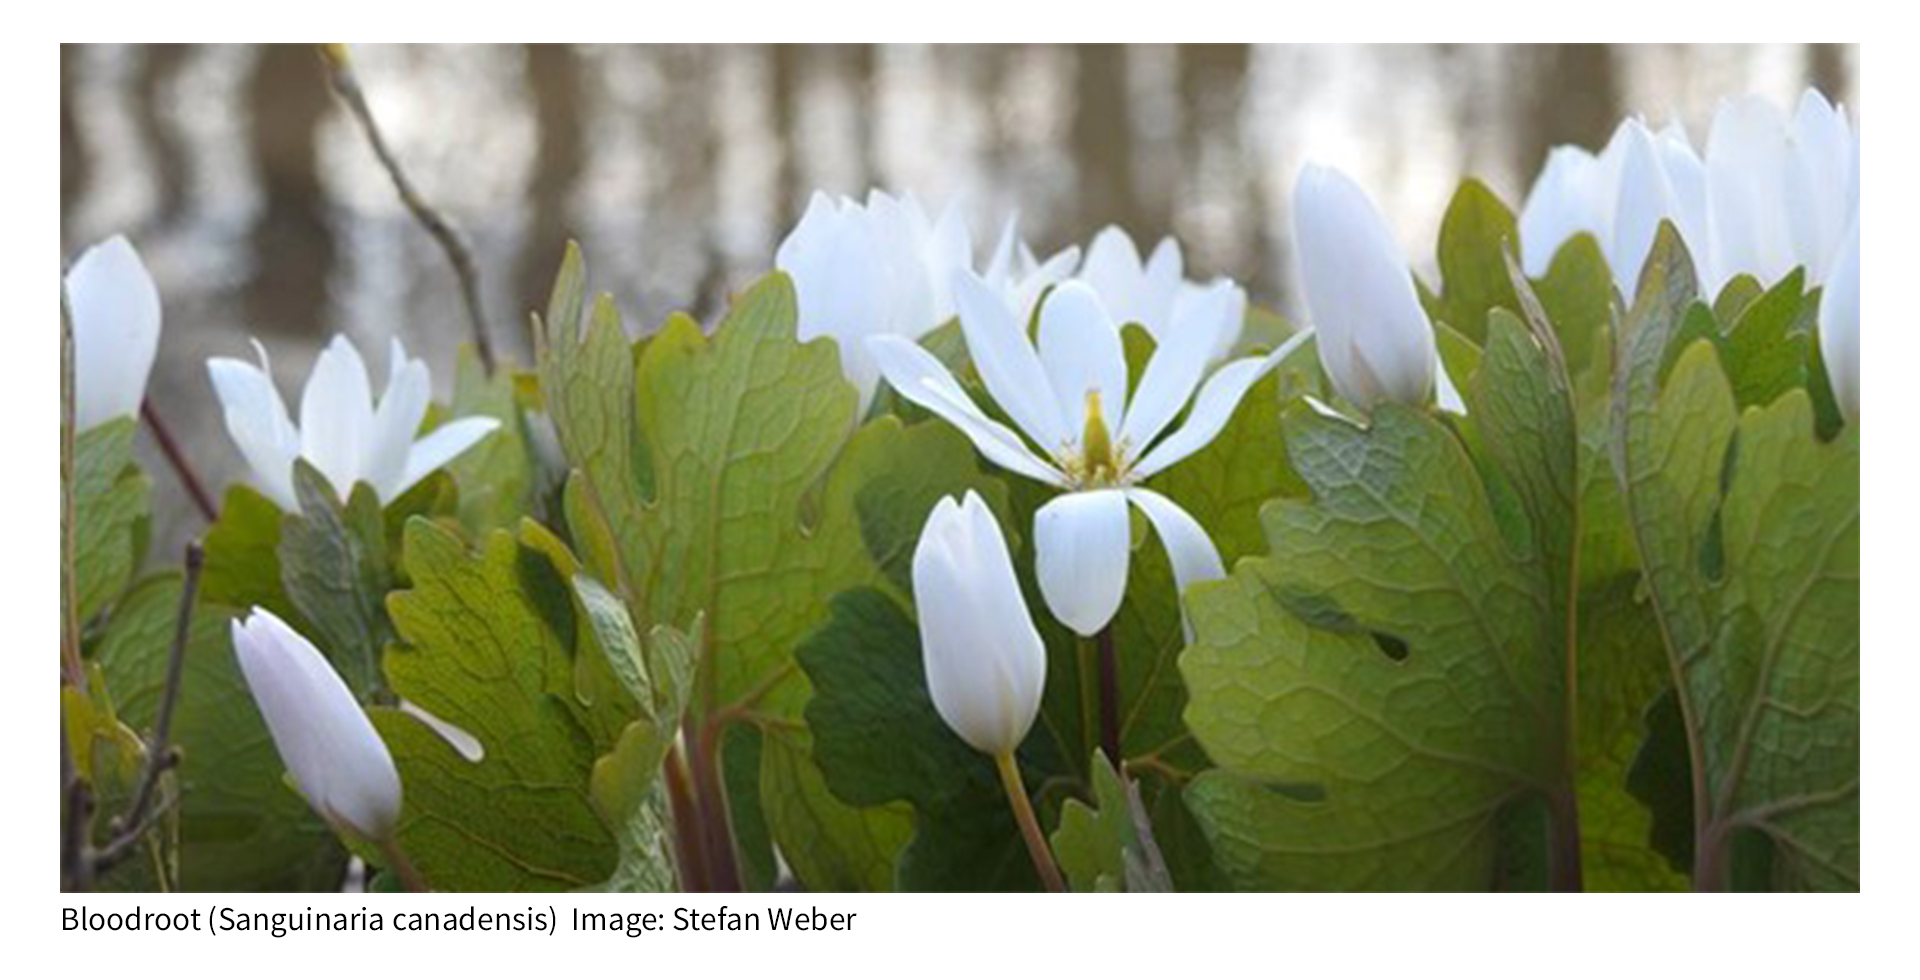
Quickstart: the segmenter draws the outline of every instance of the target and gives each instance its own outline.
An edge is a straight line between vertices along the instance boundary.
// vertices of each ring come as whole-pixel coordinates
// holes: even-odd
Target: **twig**
[[[176,766],[180,758],[170,743],[171,727],[184,672],[185,653],[191,633],[192,619],[204,557],[203,549],[196,541],[186,547],[185,573],[162,697],[157,710],[155,725],[147,746],[147,764],[127,811],[110,821],[110,840],[94,855],[93,868],[95,875],[104,873],[125,858],[172,803],[156,804],[159,783],[164,774]]]
[[[335,93],[346,105],[411,215],[436,242],[447,257],[457,278],[468,314],[476,352],[486,372],[490,375],[495,371],[495,358],[481,303],[476,267],[464,239],[450,221],[423,199],[404,172],[377,125],[352,66],[346,46],[342,44],[323,44],[318,47]]]
[[[157,410],[152,399],[148,397],[142,401],[141,414],[160,449],[181,482],[189,497],[207,522],[212,523],[218,519],[218,508]]]
[[[70,890],[86,890],[91,884],[88,831],[92,813],[92,796],[87,784],[79,777],[67,731],[64,702],[60,721],[61,773],[62,795],[64,804],[61,849],[62,888]]]
[[[74,565],[73,490],[73,462],[75,411],[74,339],[69,298],[63,277],[61,291],[62,419],[61,436],[61,475],[62,479],[61,514],[62,556],[61,563],[62,641],[61,648],[63,682],[84,691],[86,680],[81,652]]]

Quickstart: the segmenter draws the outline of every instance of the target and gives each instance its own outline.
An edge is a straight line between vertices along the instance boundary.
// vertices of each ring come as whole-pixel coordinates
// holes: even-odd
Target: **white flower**
[[[1823,282],[1858,206],[1858,142],[1844,114],[1813,90],[1806,91],[1792,119],[1770,101],[1755,94],[1724,102],[1716,112],[1706,154],[1708,212],[1712,275],[1702,277],[1713,292],[1740,272],[1751,274],[1763,283],[1777,282],[1797,266],[1806,268],[1809,285]]]
[[[1438,377],[1440,406],[1457,412],[1462,406],[1438,360],[1434,331],[1414,289],[1411,272],[1386,223],[1362,190],[1341,172],[1324,166],[1308,165],[1299,176],[1292,196],[1294,237],[1322,366],[1339,395],[1367,412],[1384,401],[1418,406],[1434,395]]]
[[[1220,432],[1250,387],[1305,339],[1304,332],[1266,357],[1236,360],[1205,377],[1209,355],[1234,309],[1232,289],[1222,283],[1178,312],[1131,396],[1119,327],[1091,286],[1079,280],[1066,281],[1049,293],[1038,314],[1037,346],[1013,310],[978,277],[962,271],[953,282],[962,327],[974,364],[989,392],[1027,438],[982,413],[940,360],[902,337],[876,337],[867,342],[883,374],[901,396],[932,411],[962,430],[985,457],[1003,468],[1067,491],[1035,514],[1038,578],[1047,604],[1056,617],[1082,635],[1093,636],[1113,618],[1125,589],[1130,551],[1129,502],[1146,513],[1168,553],[1178,586],[1223,575],[1222,562],[1202,527],[1173,502],[1136,484],[1204,447]],[[1190,400],[1194,404],[1181,427],[1160,438]]]
[[[950,205],[934,223],[911,195],[899,199],[876,190],[869,193],[866,204],[815,193],[803,217],[778,247],[775,266],[792,278],[799,307],[798,335],[802,342],[829,335],[838,342],[843,373],[859,392],[862,412],[871,403],[879,377],[863,341],[873,335],[897,335],[914,340],[954,316],[949,282],[953,270],[972,266],[970,235],[956,208]]]
[[[970,490],[962,504],[947,496],[936,505],[925,524],[914,555],[912,577],[927,683],[934,705],[947,725],[973,748],[996,757],[1013,752],[1029,731],[1038,711],[1046,675],[1046,652],[1023,598],[1001,530],[982,500]]]
[[[321,653],[313,645],[270,612],[256,607],[248,618],[232,622],[232,642],[242,673],[283,761],[306,800],[329,823],[350,830],[373,843],[391,839],[401,810],[401,784],[390,754],[355,697]]]
[[[1827,281],[1823,287],[1819,312],[1819,331],[1822,356],[1837,403],[1849,423],[1857,423],[1860,415],[1859,280],[1859,230],[1857,217],[1844,234],[1841,247],[1832,264]]]
[[[1624,120],[1599,156],[1573,145],[1554,148],[1533,186],[1519,220],[1523,267],[1529,276],[1545,275],[1556,251],[1571,236],[1584,231],[1595,236],[1622,292],[1631,296],[1661,220],[1671,220],[1687,245],[1707,295],[1715,295],[1735,276],[1749,273],[1764,284],[1775,283],[1797,267],[1805,267],[1809,286],[1824,281],[1858,205],[1858,136],[1843,111],[1809,88],[1791,118],[1765,98],[1753,94],[1721,103],[1714,117],[1704,157],[1696,155],[1684,131],[1673,123],[1655,135],[1637,117]]]
[[[292,477],[295,459],[304,459],[316,468],[345,500],[356,483],[368,483],[383,503],[391,502],[428,475],[461,454],[499,426],[499,420],[475,415],[448,421],[416,441],[430,398],[430,378],[424,362],[409,358],[398,339],[391,343],[388,385],[377,406],[373,400],[368,370],[353,343],[337,335],[316,361],[301,398],[299,428],[295,427],[272,381],[265,349],[255,342],[259,367],[226,357],[209,359],[209,374],[224,411],[227,429],[252,471],[261,491],[290,513],[299,510]]]
[[[1595,237],[1621,291],[1631,295],[1662,220],[1672,220],[1685,240],[1697,246],[1706,240],[1705,169],[1683,130],[1675,123],[1655,134],[1638,117],[1622,121],[1600,156],[1575,146],[1556,146],[1530,192],[1518,223],[1524,270],[1531,276],[1544,276],[1561,244],[1582,231]]]
[[[155,356],[161,327],[161,306],[156,287],[134,247],[122,236],[115,236],[84,251],[65,276],[73,332],[75,431],[83,431],[117,418],[138,416]]]
[[[1018,216],[1014,215],[1005,223],[1001,237],[982,276],[984,283],[1016,313],[1022,323],[1027,323],[1045,291],[1072,275],[1081,260],[1078,246],[1070,246],[1041,261],[1037,259],[1028,244],[1017,236]]]
[[[1078,276],[1093,288],[1118,324],[1138,323],[1160,344],[1166,343],[1166,333],[1179,318],[1181,306],[1195,302],[1222,283],[1230,290],[1234,307],[1229,327],[1216,335],[1214,348],[1209,351],[1209,362],[1224,358],[1239,338],[1247,301],[1244,290],[1225,277],[1203,284],[1184,279],[1184,257],[1179,243],[1171,237],[1163,238],[1144,263],[1132,238],[1117,226],[1107,226],[1094,236]]]

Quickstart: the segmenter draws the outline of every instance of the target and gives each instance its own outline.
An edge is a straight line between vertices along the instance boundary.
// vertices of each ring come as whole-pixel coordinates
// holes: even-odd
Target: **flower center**
[[[1077,453],[1070,453],[1060,460],[1069,477],[1076,487],[1085,489],[1116,486],[1123,482],[1126,474],[1125,446],[1115,444],[1105,423],[1100,392],[1095,388],[1086,392],[1084,427]]]

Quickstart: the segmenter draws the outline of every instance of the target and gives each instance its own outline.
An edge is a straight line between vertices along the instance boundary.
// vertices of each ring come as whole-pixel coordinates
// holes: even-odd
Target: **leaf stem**
[[[701,828],[710,888],[715,891],[738,892],[743,890],[736,857],[726,798],[718,770],[718,736],[724,730],[719,724],[701,724],[687,741],[689,767],[693,783],[695,806]]]
[[[1098,653],[1099,706],[1101,747],[1108,757],[1117,766],[1124,757],[1121,753],[1120,724],[1119,720],[1120,700],[1117,657],[1111,623],[1101,629],[1096,638]]]
[[[406,856],[398,843],[396,835],[390,835],[378,843],[381,853],[388,863],[388,869],[394,872],[401,881],[406,890],[413,893],[426,893],[432,891],[424,878]]]
[[[1063,880],[1039,826],[1037,818],[1025,790],[1013,755],[1009,752],[995,755],[995,763],[1015,818],[1035,868],[1048,891],[1057,893],[1066,891]]]
[[[1553,795],[1549,814],[1551,847],[1550,870],[1550,888],[1558,892],[1584,892],[1584,880],[1580,825],[1576,795],[1569,777],[1568,785]]]
[[[690,785],[685,759],[679,744],[669,746],[663,765],[663,774],[675,829],[675,846],[680,872],[680,886],[688,892],[703,892],[712,890],[705,858],[704,831]]]
[[[169,464],[181,482],[193,504],[207,522],[212,523],[218,519],[218,509],[202,482],[149,397],[142,401],[141,416]]]

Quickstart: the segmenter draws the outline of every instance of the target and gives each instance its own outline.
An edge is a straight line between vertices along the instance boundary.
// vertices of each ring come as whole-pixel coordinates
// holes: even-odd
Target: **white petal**
[[[1208,534],[1194,518],[1171,500],[1153,491],[1136,487],[1126,491],[1129,500],[1147,516],[1167,553],[1175,581],[1177,591],[1183,595],[1188,587],[1195,582],[1220,580],[1225,577],[1224,565]],[[1183,621],[1189,642],[1192,638],[1191,627],[1187,626],[1182,602]]]
[[[1854,207],[1853,195],[1856,160],[1853,153],[1854,140],[1844,112],[1827,102],[1816,90],[1808,89],[1802,96],[1793,120],[1794,168],[1793,193],[1800,195],[1803,206],[1793,209],[1798,219],[1794,232],[1797,259],[1808,268],[1811,282],[1822,281],[1828,263],[1838,254]]]
[[[1607,258],[1622,291],[1629,294],[1636,288],[1644,262],[1651,250],[1662,220],[1673,220],[1678,225],[1680,209],[1652,136],[1638,120],[1631,119],[1622,125],[1626,140],[1613,221],[1612,240]],[[1690,250],[1699,248],[1703,243],[1696,239],[1687,241]]]
[[[1119,331],[1095,292],[1083,282],[1074,279],[1056,288],[1045,300],[1039,314],[1039,356],[1063,418],[1081,423],[1073,431],[1082,431],[1089,392],[1098,392],[1104,424],[1110,432],[1118,430],[1126,403],[1128,371]]]
[[[1065,479],[1058,469],[1036,456],[1016,433],[982,413],[939,361],[916,344],[898,337],[878,336],[867,341],[872,356],[889,385],[904,398],[936,414],[961,430],[982,454],[1002,468],[1051,485],[1064,486]]]
[[[776,252],[776,266],[793,280],[798,307],[798,338],[804,342],[830,335],[838,344],[843,373],[859,393],[862,413],[870,403],[877,384],[877,372],[865,353],[864,338],[885,329],[891,297],[881,249],[871,222],[851,205],[843,209],[824,195],[815,194],[802,220]]]
[[[1175,331],[1191,328],[1181,324],[1192,324],[1195,312],[1191,307],[1209,302],[1214,290],[1224,288],[1228,290],[1227,309],[1216,317],[1218,327],[1207,363],[1217,363],[1225,359],[1238,343],[1243,330],[1246,317],[1247,301],[1245,290],[1228,277],[1217,277],[1209,283],[1182,282],[1176,296],[1168,330]],[[1165,342],[1156,337],[1157,343]]]
[[[1787,209],[1795,203],[1787,199],[1790,153],[1787,122],[1775,105],[1758,95],[1727,101],[1717,110],[1709,136],[1706,157],[1709,229],[1715,278],[1705,283],[1714,292],[1731,277],[1747,272],[1768,285],[1785,276],[1796,264]]]
[[[1182,426],[1153,448],[1132,469],[1133,478],[1143,479],[1176,463],[1205,447],[1221,432],[1252,385],[1283,361],[1315,334],[1311,329],[1298,332],[1265,357],[1239,359],[1220,368],[1203,385],[1186,420]]]
[[[373,405],[368,374],[357,348],[343,335],[337,335],[321,353],[303,391],[300,411],[301,455],[324,475],[344,501],[356,483],[362,479],[361,467],[372,438]]]
[[[1322,361],[1337,392],[1365,410],[1382,401],[1421,405],[1431,395],[1436,354],[1432,328],[1415,292],[1407,264],[1385,221],[1362,190],[1341,172],[1311,164],[1302,171],[1293,194],[1294,228],[1304,287],[1314,326],[1322,332]]]
[[[1168,328],[1178,292],[1184,283],[1182,253],[1178,241],[1166,236],[1156,247],[1144,269],[1138,296],[1140,321],[1156,338]]]
[[[383,503],[398,497],[426,477],[472,447],[500,426],[500,420],[484,416],[469,416],[446,422],[412,445],[408,455],[406,468],[400,480],[393,490],[393,498],[383,497]]]
[[[400,710],[420,721],[470,763],[479,763],[485,759],[484,745],[471,733],[443,719],[417,704],[403,699],[398,706]]]
[[[161,309],[158,291],[135,249],[123,236],[115,236],[84,251],[65,276],[73,332],[75,431],[83,431],[115,418],[138,415],[157,348],[161,324]]]
[[[1528,195],[1517,224],[1524,270],[1528,276],[1538,277],[1546,274],[1557,251],[1569,239],[1582,232],[1604,239],[1604,226],[1598,182],[1599,159],[1585,149],[1575,146],[1560,146],[1551,150]]]
[[[933,226],[926,247],[925,271],[932,304],[932,316],[910,337],[917,337],[954,317],[957,311],[952,293],[952,278],[956,271],[972,268],[972,248],[969,230],[957,203],[949,203]]]
[[[300,451],[300,438],[271,379],[266,352],[255,343],[262,364],[258,367],[230,358],[213,358],[208,361],[209,376],[222,407],[226,429],[247,463],[260,490],[288,513],[299,511],[292,484],[292,466]]]
[[[399,495],[415,437],[426,414],[430,397],[430,378],[424,361],[409,358],[397,337],[390,344],[388,383],[374,414],[369,441],[361,468],[364,480],[373,487],[381,500],[390,501]]]
[[[395,829],[401,808],[401,784],[388,750],[350,690],[315,647],[270,613],[256,608],[249,619],[232,623],[233,643],[242,673],[285,764],[308,801],[323,816],[346,825],[373,842],[389,838]]]
[[[1115,226],[1108,226],[1101,229],[1090,242],[1078,277],[1089,283],[1101,297],[1111,314],[1121,323],[1141,323],[1151,331],[1153,327],[1143,323],[1145,301],[1143,296],[1145,271],[1135,244],[1125,231]]]
[[[1822,288],[1819,316],[1819,332],[1822,356],[1836,400],[1849,423],[1858,423],[1860,415],[1859,231],[1857,218],[1845,234],[1843,247],[1832,264],[1828,279]]]
[[[990,394],[1011,419],[1049,453],[1071,444],[1076,430],[1061,417],[1058,402],[1027,333],[1001,299],[993,294],[973,273],[962,271],[954,276],[955,297],[962,327],[973,362]]]
[[[927,520],[913,558],[913,585],[929,693],[944,722],[973,747],[994,756],[1014,751],[1032,725],[1044,690],[1046,651],[1026,607],[999,525],[977,495],[969,491],[964,505],[956,505],[952,497],[941,499]]]
[[[1131,532],[1125,492],[1111,489],[1066,493],[1045,504],[1035,515],[1036,572],[1043,596],[1056,619],[1083,636],[1094,636],[1111,621],[1123,600],[1128,574]]]
[[[1179,309],[1174,321],[1162,336],[1127,408],[1119,439],[1135,452],[1143,451],[1191,399],[1217,344],[1217,339],[1234,315],[1237,286],[1222,280]],[[1244,309],[1244,293],[1240,293],[1239,309]]]

